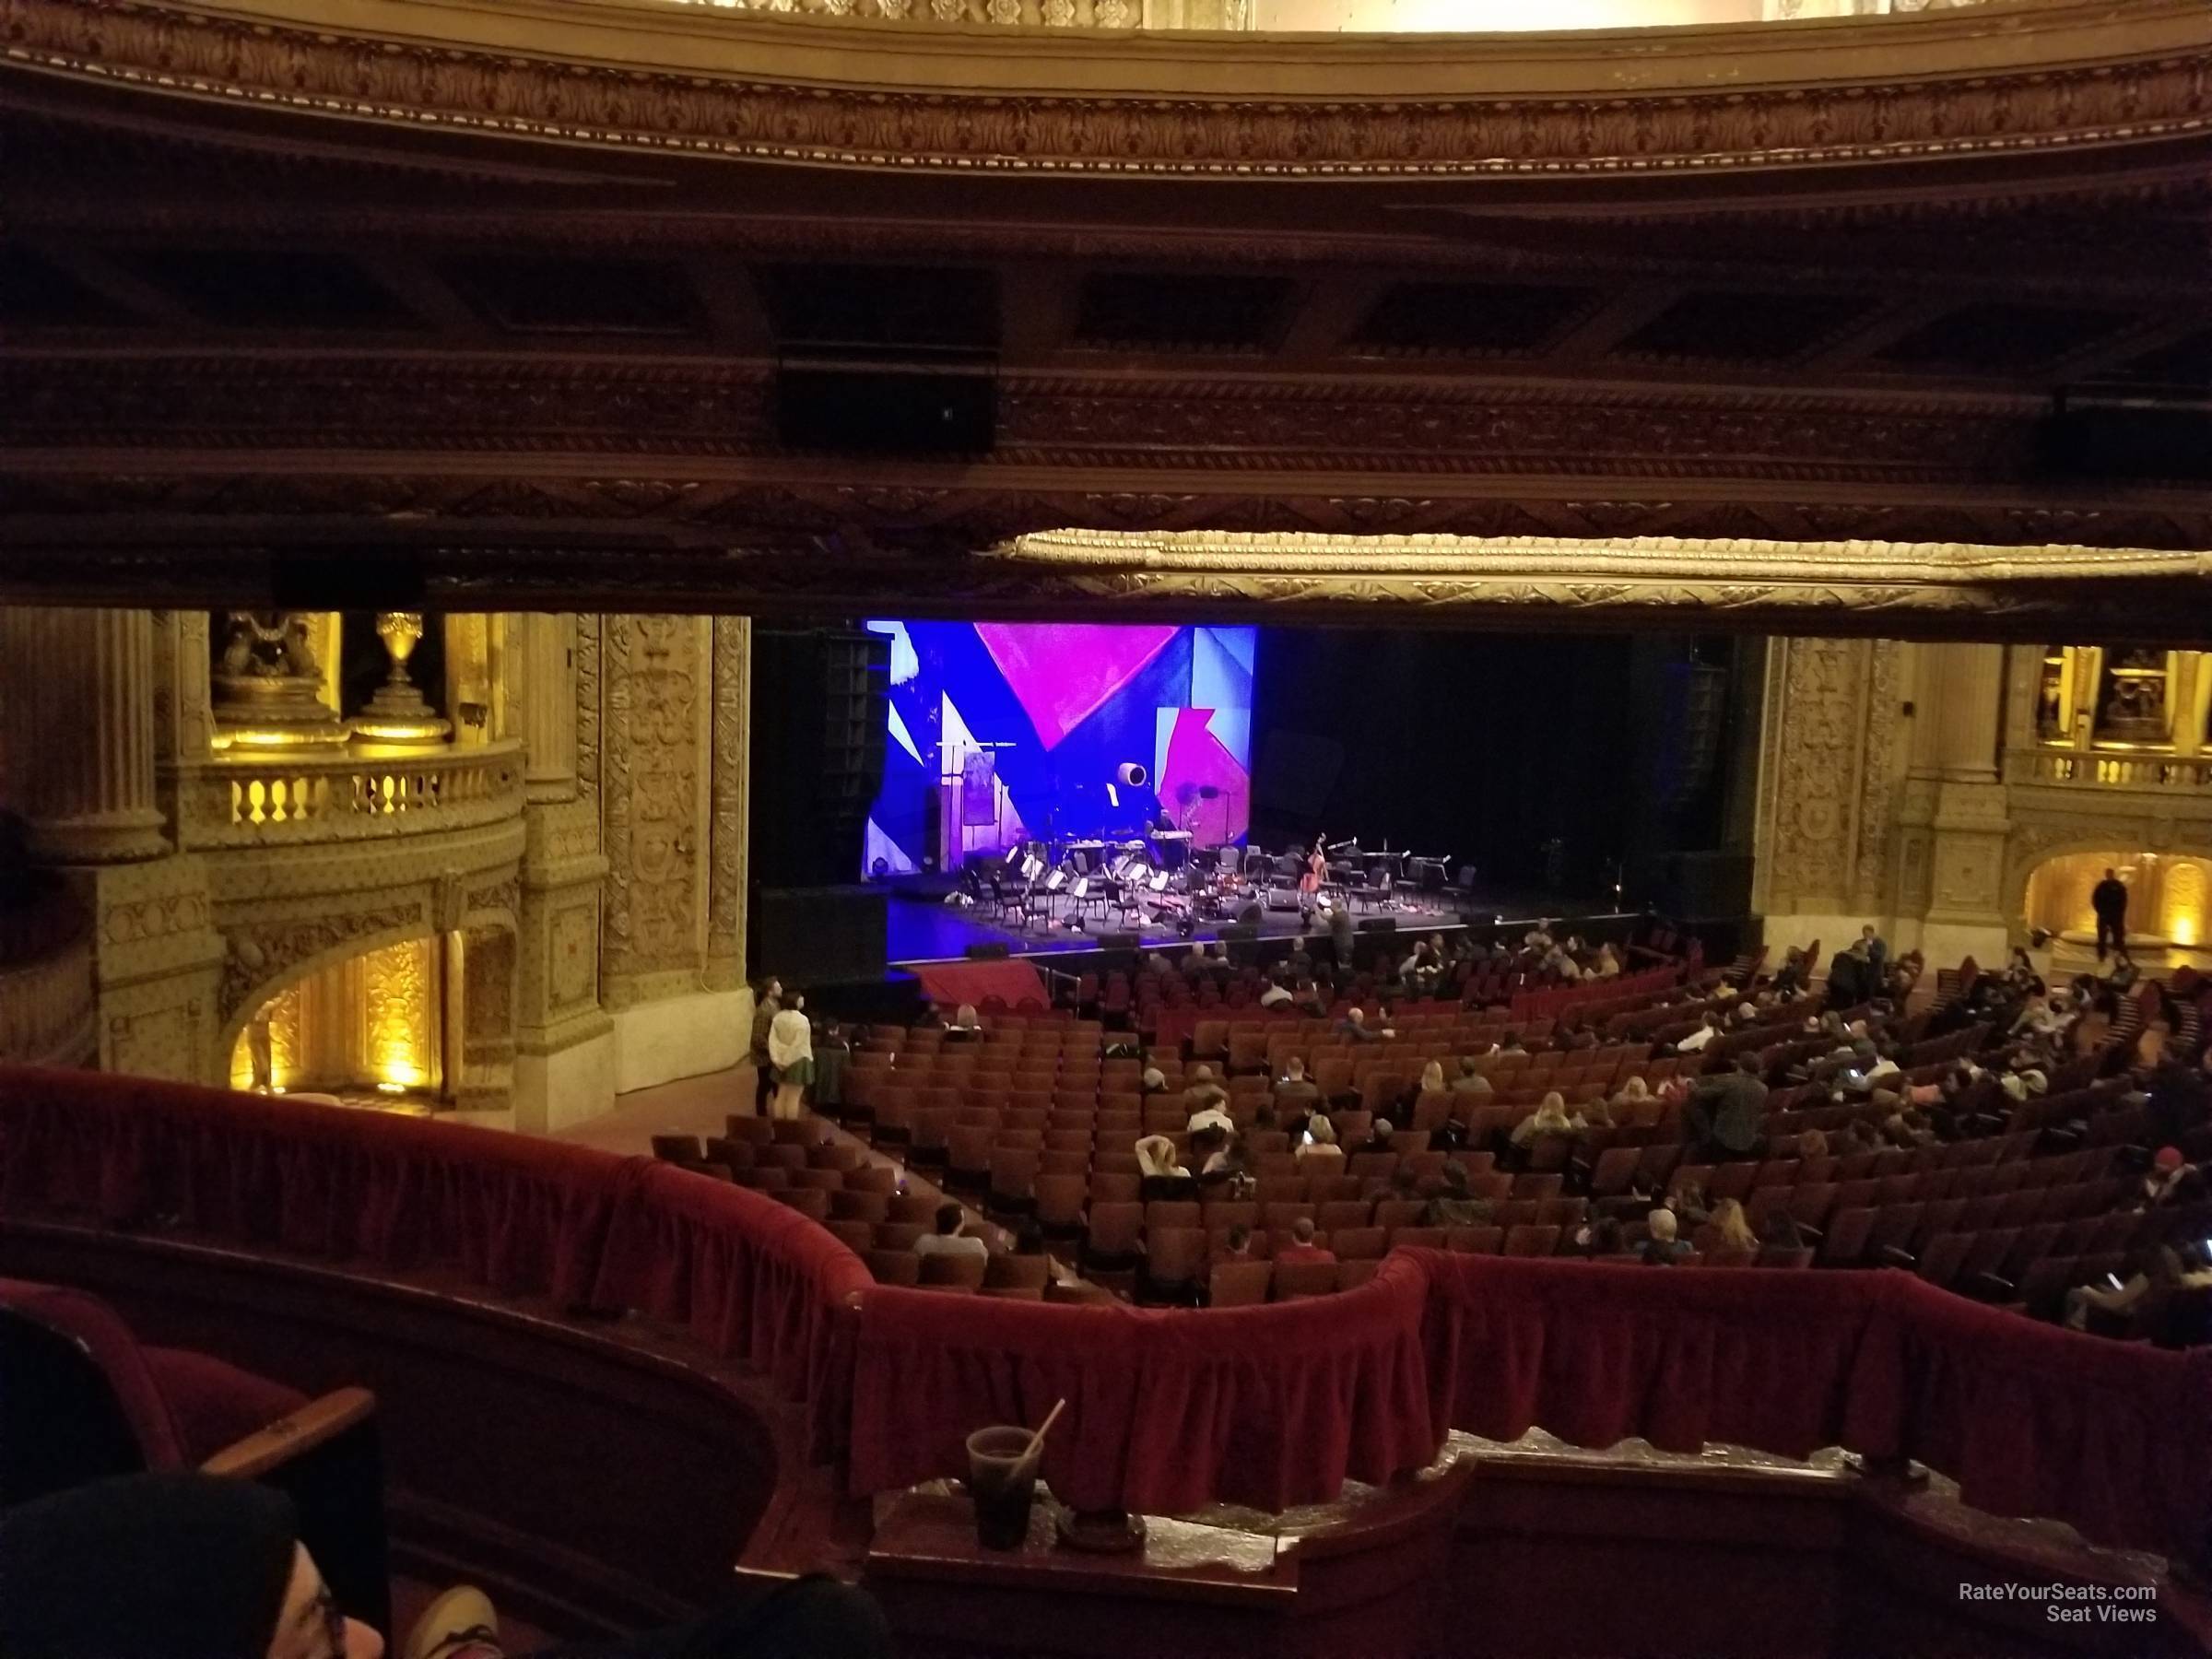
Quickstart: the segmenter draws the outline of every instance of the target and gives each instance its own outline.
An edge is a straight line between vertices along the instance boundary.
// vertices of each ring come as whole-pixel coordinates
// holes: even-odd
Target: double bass
[[[1301,894],[1311,896],[1318,893],[1326,876],[1325,837],[1318,836],[1307,858],[1305,871],[1299,878],[1298,888]]]

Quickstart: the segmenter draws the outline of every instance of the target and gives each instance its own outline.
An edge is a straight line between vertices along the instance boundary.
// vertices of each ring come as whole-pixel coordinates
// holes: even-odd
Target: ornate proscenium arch
[[[0,147],[36,162],[0,175],[0,271],[26,299],[0,349],[0,598],[30,602],[339,605],[429,603],[849,614],[857,599],[1008,616],[1078,599],[1120,614],[1392,607],[1411,618],[1630,617],[1694,606],[1724,626],[2033,635],[2056,613],[2108,637],[2171,638],[2201,571],[2068,560],[2067,548],[2212,548],[2212,506],[2197,478],[2061,475],[2045,442],[2061,390],[2183,383],[2212,362],[2203,226],[2212,194],[2212,13],[2194,0],[2009,0],[1923,15],[1743,27],[1485,37],[1316,37],[947,26],[602,0],[359,0],[336,18],[309,0],[0,0]],[[888,373],[925,370],[941,346],[989,362],[998,413],[978,453],[949,455],[906,441],[806,449],[779,422],[780,367],[829,339],[877,341]],[[1915,568],[1919,545],[2018,550]],[[1258,535],[1241,564],[1191,533]]]
[[[223,8],[96,0],[5,0],[0,14],[9,61],[54,75],[386,124],[535,138],[603,148],[873,167],[1168,176],[1543,177],[1711,172],[2009,154],[2192,135],[2212,120],[2212,86],[2204,75],[2212,26],[2194,0],[2136,0],[2131,6],[2031,0],[1831,28],[1682,29],[1528,37],[1124,36],[1053,30],[920,29],[858,19],[794,21],[634,4],[364,0],[339,24],[304,0],[237,0]]]

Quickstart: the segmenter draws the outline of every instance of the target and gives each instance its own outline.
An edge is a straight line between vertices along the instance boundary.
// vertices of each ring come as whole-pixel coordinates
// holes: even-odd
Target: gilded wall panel
[[[606,618],[602,662],[604,714],[601,794],[608,870],[604,942],[605,981],[610,1006],[698,988],[703,965],[702,785],[708,771],[705,717],[712,668],[706,619],[668,616],[613,616]]]
[[[734,989],[743,982],[748,829],[750,622],[745,618],[720,618],[712,624],[713,686],[707,967],[707,987],[715,990]]]

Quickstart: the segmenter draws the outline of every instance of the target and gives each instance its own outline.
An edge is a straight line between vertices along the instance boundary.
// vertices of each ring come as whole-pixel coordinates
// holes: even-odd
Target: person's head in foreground
[[[288,1497],[250,1481],[181,1472],[130,1476],[76,1488],[21,1505],[0,1518],[0,1659],[380,1659],[384,1642],[374,1630],[342,1614],[298,1534],[297,1515]]]

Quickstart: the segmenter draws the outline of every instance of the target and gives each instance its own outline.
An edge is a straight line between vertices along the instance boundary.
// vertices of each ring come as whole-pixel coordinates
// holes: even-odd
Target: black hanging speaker
[[[990,361],[881,362],[804,359],[781,362],[775,379],[774,407],[779,443],[788,449],[854,453],[926,455],[988,453],[994,447],[997,396],[995,364]]]

